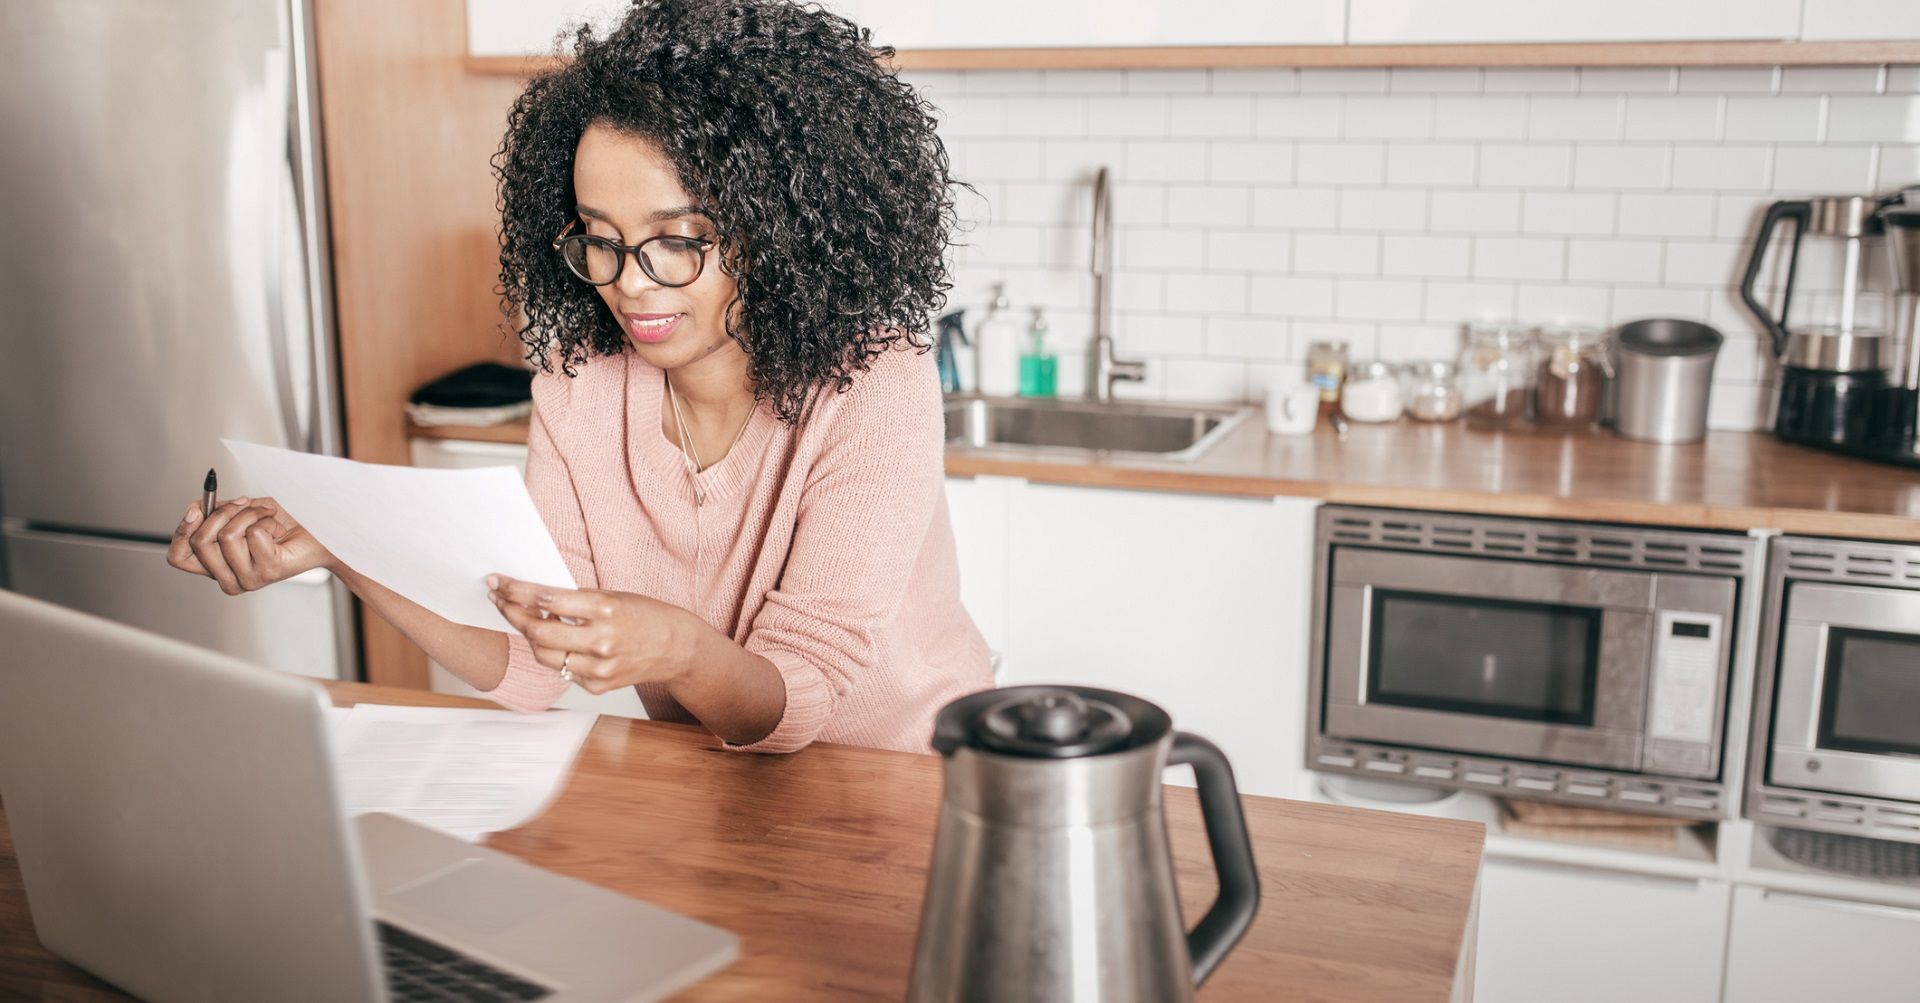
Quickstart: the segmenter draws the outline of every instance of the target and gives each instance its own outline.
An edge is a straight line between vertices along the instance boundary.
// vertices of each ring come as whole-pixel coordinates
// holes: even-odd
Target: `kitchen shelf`
[[[1331,67],[1603,67],[1857,65],[1920,63],[1920,40],[1817,41],[1760,41],[1339,45],[1008,48],[1000,49],[922,49],[897,52],[892,62],[905,70],[1152,69]],[[466,57],[466,68],[474,74],[527,77],[556,66],[562,58],[548,55]]]
[[[1920,879],[1884,879],[1856,876],[1809,866],[1785,857],[1771,844],[1772,827],[1748,823],[1737,837],[1728,841],[1729,877],[1740,882],[1785,892],[1877,902],[1908,908],[1920,908]]]

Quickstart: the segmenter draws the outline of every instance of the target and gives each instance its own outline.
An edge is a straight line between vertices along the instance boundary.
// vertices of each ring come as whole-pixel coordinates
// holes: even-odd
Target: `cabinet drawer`
[[[1743,1003],[1803,1003],[1810,1000],[1880,1000],[1913,999],[1920,989],[1920,910],[1853,902],[1742,886],[1734,892],[1725,1000]]]

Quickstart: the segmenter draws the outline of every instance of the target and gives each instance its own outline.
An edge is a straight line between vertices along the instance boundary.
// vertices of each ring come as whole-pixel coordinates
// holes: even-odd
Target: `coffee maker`
[[[1914,213],[1920,213],[1920,186],[1889,196],[1831,196],[1776,202],[1767,209],[1741,284],[1741,297],[1768,333],[1780,368],[1774,434],[1784,441],[1895,462],[1920,464],[1920,456],[1912,447],[1915,391],[1920,390],[1920,346],[1916,346],[1913,320],[1916,258]],[[1836,272],[1827,309],[1810,311],[1824,319],[1788,325],[1788,313],[1802,269],[1803,238],[1818,242],[1818,253]],[[1907,263],[1893,265],[1893,283],[1887,294],[1891,327],[1862,322],[1862,295],[1875,249],[1883,242]],[[1756,286],[1776,229],[1789,222],[1793,230],[1777,318],[1761,300]]]

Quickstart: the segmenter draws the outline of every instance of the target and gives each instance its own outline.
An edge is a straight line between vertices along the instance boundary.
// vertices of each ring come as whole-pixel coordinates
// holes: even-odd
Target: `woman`
[[[923,752],[935,713],[947,700],[990,685],[986,645],[959,602],[957,565],[941,480],[943,424],[936,372],[921,335],[945,299],[944,253],[954,214],[946,158],[926,106],[884,64],[864,32],[841,18],[777,0],[640,0],[604,39],[582,27],[571,62],[532,81],[515,105],[495,164],[502,212],[503,308],[520,318],[528,359],[536,364],[527,485],[581,589],[551,588],[489,575],[486,585],[515,634],[453,624],[346,568],[268,499],[233,499],[204,518],[194,502],[176,533],[168,560],[236,594],[324,566],[441,664],[511,709],[542,710],[573,684],[595,693],[634,685],[654,718],[699,721],[732,748],[787,753],[818,739]]]

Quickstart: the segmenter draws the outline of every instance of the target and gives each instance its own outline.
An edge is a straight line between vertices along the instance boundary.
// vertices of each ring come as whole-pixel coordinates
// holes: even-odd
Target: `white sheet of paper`
[[[453,622],[494,630],[514,630],[486,597],[485,575],[497,572],[527,582],[573,588],[576,584],[516,470],[510,467],[432,469],[372,464],[222,439],[253,481],[347,566]]]
[[[344,808],[350,816],[377,810],[398,815],[469,841],[529,822],[556,796],[569,767],[598,716],[573,710],[528,714],[506,711],[359,704],[334,719],[333,750]]]

